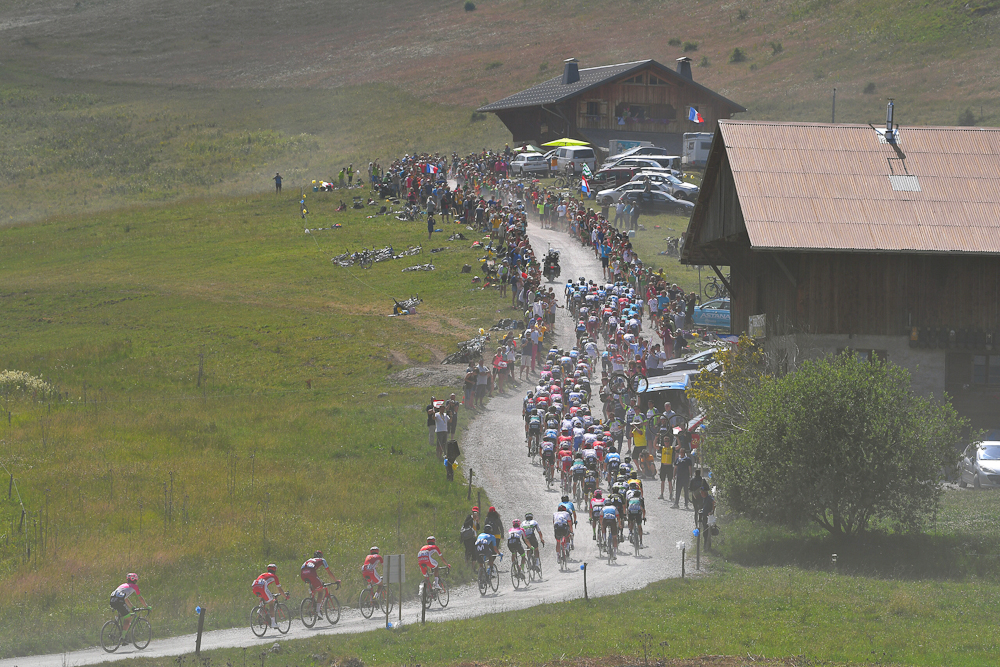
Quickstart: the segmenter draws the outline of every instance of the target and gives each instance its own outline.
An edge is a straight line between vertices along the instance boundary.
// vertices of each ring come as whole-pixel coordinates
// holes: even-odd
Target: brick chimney
[[[687,57],[681,57],[676,60],[677,64],[676,69],[677,73],[686,78],[693,81],[693,78],[691,66],[691,59]]]
[[[575,83],[580,81],[578,63],[577,59],[573,58],[569,58],[564,61],[564,70],[561,84],[566,85]]]

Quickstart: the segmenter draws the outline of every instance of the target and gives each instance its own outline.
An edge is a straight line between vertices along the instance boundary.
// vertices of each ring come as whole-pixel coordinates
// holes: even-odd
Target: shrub
[[[749,68],[751,72],[752,71],[756,71],[758,69],[758,65],[756,63],[752,63]]]
[[[972,126],[976,125],[977,121],[975,114],[972,112],[971,108],[967,108],[966,110],[959,115],[958,125],[963,126]]]
[[[544,62],[539,65],[539,71],[542,72],[547,71],[550,65],[546,62]]]
[[[741,48],[737,47],[733,49],[728,62],[733,63],[739,63],[746,62],[748,59],[746,54]]]
[[[708,67],[710,66],[710,62],[708,57],[704,55],[699,63],[700,68],[701,67]]]
[[[479,122],[484,120],[487,118],[486,114],[481,113],[473,111],[471,115],[470,122],[471,123]]]
[[[488,71],[494,70],[502,67],[503,63],[499,61],[492,61],[486,65],[485,69]]]
[[[680,46],[682,42],[681,41],[680,39],[675,37],[676,38],[670,38],[668,41],[668,45],[673,46]]]
[[[467,12],[475,11],[476,7],[474,3],[470,1],[466,1],[464,5],[464,10]]]
[[[750,15],[749,10],[740,8],[738,11],[737,16],[737,20],[742,21],[749,19]]]
[[[876,84],[873,82],[868,82],[863,90],[863,94],[874,94],[876,90]]]
[[[777,55],[783,52],[783,47],[781,41],[771,41],[770,46],[772,49],[772,56]]]
[[[697,50],[699,45],[698,42],[693,42],[687,41],[689,42],[684,42],[683,47],[683,52],[692,52]]]

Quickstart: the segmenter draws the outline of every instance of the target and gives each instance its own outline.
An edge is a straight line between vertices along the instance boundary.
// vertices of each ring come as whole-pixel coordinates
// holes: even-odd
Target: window
[[[593,116],[599,116],[601,112],[600,108],[601,106],[600,101],[588,101],[587,104],[586,115]]]
[[[645,81],[644,82],[645,74],[638,74],[634,76],[623,81],[624,84],[640,85],[644,85]]]
[[[711,146],[711,142],[701,142],[701,149],[704,150],[710,150]],[[692,147],[693,149],[693,144]]]
[[[1000,386],[1000,355],[972,355],[972,375],[971,382],[973,385],[986,386]]]
[[[649,76],[649,85],[668,85],[667,81],[651,74]]]

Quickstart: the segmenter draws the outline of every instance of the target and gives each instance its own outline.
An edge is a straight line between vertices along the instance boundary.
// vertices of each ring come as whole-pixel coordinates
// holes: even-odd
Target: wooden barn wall
[[[1000,332],[1000,258],[991,257],[830,253],[792,253],[744,252],[732,263],[735,296],[733,305],[734,331],[747,331],[749,315],[767,313],[768,335],[783,335],[792,333],[882,335],[906,335],[912,326]],[[781,259],[796,282],[795,286],[775,260],[775,255]]]
[[[535,107],[496,112],[498,117],[510,131],[514,142],[531,141],[538,141],[541,135],[540,130],[540,110]]]
[[[717,240],[734,237],[744,231],[745,226],[732,172],[727,156],[723,156],[723,162],[713,185],[702,225],[697,239],[697,243],[707,243]]]
[[[574,119],[578,128],[642,132],[667,133],[693,132],[715,127],[719,118],[728,118],[729,114],[718,100],[693,87],[677,82],[671,81],[664,85],[643,85],[612,82],[586,92],[575,98]],[[627,122],[623,125],[618,125],[617,107],[622,104],[644,105],[649,108],[663,108],[667,105],[673,106],[673,119],[662,118],[649,122]],[[704,120],[705,124],[696,124],[687,120],[688,106],[696,106]],[[596,115],[587,115],[587,102],[603,103],[603,113]],[[646,69],[644,73],[647,78],[651,74],[661,79],[671,76]]]

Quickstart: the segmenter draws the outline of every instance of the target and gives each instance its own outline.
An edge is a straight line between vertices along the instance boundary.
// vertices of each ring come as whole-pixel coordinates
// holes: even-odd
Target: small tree
[[[960,126],[976,126],[977,120],[975,115],[971,108],[967,108],[966,110],[959,115],[958,124]]]
[[[966,424],[948,402],[938,403],[912,394],[908,371],[888,362],[870,362],[851,354],[805,362],[795,371],[781,378],[760,373],[762,356],[757,348],[739,348],[724,362],[727,374],[742,375],[721,380],[714,396],[705,385],[696,388],[708,410],[711,463],[730,509],[753,518],[796,527],[811,521],[833,534],[849,537],[865,530],[875,518],[914,530],[938,504],[944,472],[953,468],[957,460],[956,444]]]
[[[744,51],[740,48],[736,46],[731,53],[729,60],[730,63],[741,63],[746,61],[747,57]]]

